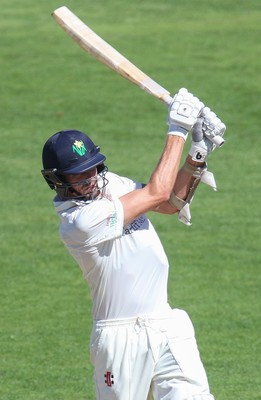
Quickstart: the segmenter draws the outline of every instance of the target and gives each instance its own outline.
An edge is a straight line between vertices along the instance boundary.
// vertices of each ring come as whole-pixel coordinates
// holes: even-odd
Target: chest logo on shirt
[[[140,216],[140,217],[136,219],[132,222],[126,227],[123,228],[123,235],[127,235],[131,234],[135,231],[139,230],[142,226],[144,223],[146,219],[144,216]]]
[[[81,141],[75,140],[72,146],[72,149],[75,154],[75,151],[78,155],[82,156],[86,154],[87,150],[83,142]]]

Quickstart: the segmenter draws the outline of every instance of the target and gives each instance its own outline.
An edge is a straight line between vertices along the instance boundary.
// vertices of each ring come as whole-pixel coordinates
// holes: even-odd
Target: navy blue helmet
[[[104,164],[106,157],[100,153],[100,148],[94,144],[92,140],[83,132],[76,130],[65,130],[56,133],[48,139],[44,145],[42,153],[42,159],[43,165],[42,174],[50,188],[55,190],[62,199],[83,197],[84,196],[76,191],[74,183],[73,189],[71,184],[67,182],[66,175],[74,175],[81,174],[96,167],[97,169],[97,173],[103,180],[103,188],[107,183],[105,176],[107,169]],[[84,181],[80,181],[81,186]]]

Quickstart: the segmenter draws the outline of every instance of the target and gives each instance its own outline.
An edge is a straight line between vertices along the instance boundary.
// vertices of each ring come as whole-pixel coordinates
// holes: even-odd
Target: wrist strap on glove
[[[172,124],[169,126],[168,135],[181,136],[185,142],[188,136],[188,130],[186,130],[186,129],[174,124]]]
[[[207,163],[200,167],[193,166],[186,161],[182,168],[188,173],[195,178],[195,179],[189,191],[187,198],[184,200],[176,196],[174,192],[172,192],[169,202],[173,206],[179,210],[179,220],[183,223],[187,225],[191,225],[191,221],[190,204],[191,204],[197,187],[200,182],[204,183],[212,187],[216,191],[217,189],[215,179],[213,174],[207,170]]]

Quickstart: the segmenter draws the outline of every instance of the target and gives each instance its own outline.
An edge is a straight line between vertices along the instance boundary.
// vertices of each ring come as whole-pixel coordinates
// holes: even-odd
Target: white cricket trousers
[[[207,377],[200,357],[195,338],[193,326],[189,317],[185,311],[173,308],[169,318],[159,319],[144,317],[95,321],[91,337],[91,357],[94,367],[94,377],[96,388],[96,395],[98,400],[210,400],[214,399],[210,392]]]

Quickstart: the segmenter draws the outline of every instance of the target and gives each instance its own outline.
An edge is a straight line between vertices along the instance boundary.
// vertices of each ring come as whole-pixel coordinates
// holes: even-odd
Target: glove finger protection
[[[193,94],[189,93],[187,89],[183,88],[174,96],[169,108],[169,112],[167,120],[167,123],[169,126],[168,134],[180,136],[186,140],[189,132],[192,128],[201,112],[204,106],[204,104],[196,97]]]
[[[224,143],[223,135],[224,135],[226,129],[226,125],[221,121],[213,111],[211,111],[209,107],[204,107],[201,113],[201,115],[204,119],[203,124],[203,131],[205,136],[218,147],[221,147]]]

